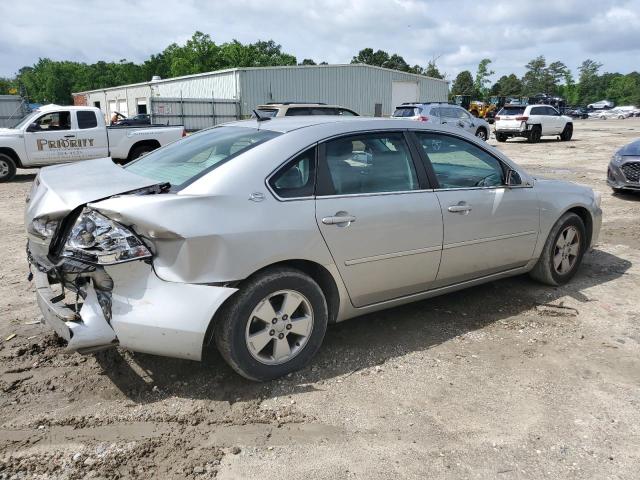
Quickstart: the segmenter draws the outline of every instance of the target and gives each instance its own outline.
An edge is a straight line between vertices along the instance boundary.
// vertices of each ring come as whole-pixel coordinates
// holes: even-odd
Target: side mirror
[[[515,170],[509,169],[506,175],[505,184],[507,187],[518,186],[522,184],[522,180],[519,174]]]
[[[40,130],[40,129],[39,125],[35,122],[33,122],[27,127],[26,131],[29,132],[36,132]]]

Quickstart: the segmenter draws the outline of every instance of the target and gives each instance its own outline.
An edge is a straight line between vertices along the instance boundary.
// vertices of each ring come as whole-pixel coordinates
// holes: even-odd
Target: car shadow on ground
[[[282,380],[290,384],[287,394],[315,390],[314,382],[347,375],[383,364],[388,360],[416,351],[424,351],[461,335],[478,330],[502,320],[506,320],[568,295],[587,308],[591,299],[583,292],[590,288],[617,279],[631,267],[631,262],[601,250],[594,250],[585,257],[583,265],[574,279],[564,287],[549,287],[522,276],[497,281],[438,297],[367,315],[330,326],[320,351],[310,365]],[[213,349],[207,360],[202,363],[110,349],[96,354],[96,358],[104,373],[125,396],[137,403],[151,403],[170,396],[197,399],[224,400],[231,402],[269,398],[282,393],[277,386],[278,382],[256,383],[248,381],[234,372]]]
[[[28,183],[33,182],[34,178],[35,180],[36,174],[34,173],[25,173],[21,174],[16,174],[14,178],[12,180],[11,178],[11,183]]]
[[[633,191],[625,190],[627,191],[622,191],[614,192],[613,195],[614,197],[622,200],[635,201],[640,201],[640,191]]]
[[[506,141],[509,143],[516,143],[529,145],[533,146],[541,144],[550,143],[564,143],[569,145],[575,142],[579,142],[582,141],[578,138],[574,138],[569,141],[564,142],[557,138],[542,138],[537,142],[533,143],[529,142],[526,138],[522,137],[512,138]],[[500,144],[505,142],[501,142]]]

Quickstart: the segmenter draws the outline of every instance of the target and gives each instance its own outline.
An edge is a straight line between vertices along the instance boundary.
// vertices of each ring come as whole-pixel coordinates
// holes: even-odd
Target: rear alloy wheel
[[[143,145],[143,146],[136,147],[131,153],[130,158],[131,161],[136,159],[156,149],[152,146],[147,145]]]
[[[14,160],[9,156],[0,152],[0,183],[7,182],[11,180],[15,176],[16,172],[16,166]]]
[[[529,143],[537,143],[540,141],[541,137],[541,127],[538,125],[534,125],[530,131],[527,138]]]
[[[573,131],[573,126],[571,123],[567,123],[564,128],[560,136],[561,141],[570,141],[572,137]]]
[[[326,331],[328,320],[327,304],[323,292],[315,281],[297,269],[279,268],[262,272],[241,285],[239,291],[230,298],[218,315],[214,329],[215,342],[221,355],[234,370],[250,380],[265,381],[280,377],[306,366],[320,347]]]
[[[575,274],[581,262],[587,246],[586,231],[583,221],[578,215],[570,212],[563,215],[553,227],[548,237],[540,257],[530,274],[533,278],[546,284],[555,286],[566,284]]]
[[[476,132],[475,136],[483,140],[483,141],[487,141],[488,137],[488,134],[486,129],[482,128],[478,128],[478,129]]]
[[[496,133],[495,135],[498,142],[506,142],[507,138],[508,137],[504,134],[500,133]]]

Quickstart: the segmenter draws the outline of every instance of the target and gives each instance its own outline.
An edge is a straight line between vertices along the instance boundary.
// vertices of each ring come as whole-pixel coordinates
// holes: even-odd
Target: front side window
[[[417,190],[419,186],[417,176],[409,150],[402,133],[377,133],[350,136],[332,140],[326,143],[326,156],[325,160],[330,184],[328,194],[345,195]]]
[[[284,198],[291,198],[308,197],[314,195],[316,155],[316,148],[314,147],[298,155],[286,165],[269,180],[269,184],[278,196]]]
[[[533,107],[532,109],[531,107],[530,115],[547,115],[546,108],[544,107]]]
[[[190,136],[143,156],[123,167],[133,173],[162,182],[169,182],[174,189],[180,189],[226,162],[255,147],[280,135],[278,132],[239,127],[217,127]]]
[[[433,168],[441,188],[458,188],[495,187],[504,185],[504,173],[501,163],[487,152],[465,140],[452,136],[432,133],[416,132],[419,141]]]
[[[40,116],[35,122],[38,130],[47,131],[69,130],[71,127],[71,119],[69,111],[64,111],[60,112],[53,112]]]
[[[462,120],[470,120],[470,114],[465,110],[461,108],[457,109],[455,110],[457,110],[458,118]]]
[[[95,113],[92,111],[77,111],[77,115],[78,127],[80,129],[86,129],[93,128],[97,127],[97,119]]]

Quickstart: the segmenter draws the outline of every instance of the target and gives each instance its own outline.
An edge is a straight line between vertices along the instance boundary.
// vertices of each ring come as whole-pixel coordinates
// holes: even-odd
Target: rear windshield
[[[397,107],[393,114],[393,117],[410,117],[414,116],[419,115],[421,109],[417,107]]]
[[[240,127],[217,127],[190,136],[146,155],[124,167],[133,173],[162,182],[169,182],[174,190],[179,190],[220,165],[260,144],[280,135],[280,133],[271,131]]]
[[[278,110],[279,109],[261,109],[263,108],[255,110],[263,117],[268,117],[273,118],[271,117],[276,117]],[[255,118],[255,114],[252,114],[251,118]]]
[[[503,115],[507,116],[514,115],[520,115],[524,113],[526,107],[524,106],[504,106],[497,115]]]

